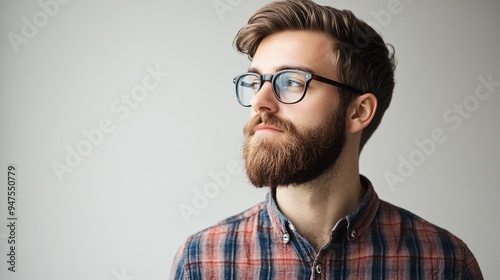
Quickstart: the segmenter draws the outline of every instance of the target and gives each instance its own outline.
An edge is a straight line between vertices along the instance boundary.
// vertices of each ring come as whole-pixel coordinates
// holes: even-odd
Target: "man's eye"
[[[251,84],[250,82],[250,87],[254,89],[258,89],[257,90],[260,88],[260,82],[252,82]]]
[[[304,85],[300,82],[295,80],[290,79],[286,81],[285,85],[288,87],[301,87]]]
[[[294,88],[295,89],[299,89],[304,87],[304,84],[302,82],[295,79],[286,79],[282,84],[283,87],[286,88],[290,89]]]
[[[255,82],[250,81],[248,82],[242,81],[241,80],[240,85],[247,88],[256,89],[258,90],[260,86],[260,82],[258,81],[253,81]]]

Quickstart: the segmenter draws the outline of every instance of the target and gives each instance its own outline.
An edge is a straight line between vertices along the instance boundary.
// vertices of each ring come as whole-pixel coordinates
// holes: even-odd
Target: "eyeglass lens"
[[[272,79],[272,84],[275,95],[282,103],[294,103],[301,99],[304,93],[307,81],[305,75],[301,73],[290,71],[286,71],[276,74]],[[237,91],[238,97],[242,104],[247,106],[250,105],[253,98],[258,92],[262,86],[262,82],[257,74],[249,73],[240,77],[237,82]]]

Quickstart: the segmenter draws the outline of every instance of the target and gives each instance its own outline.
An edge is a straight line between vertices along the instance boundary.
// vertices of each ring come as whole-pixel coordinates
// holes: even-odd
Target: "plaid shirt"
[[[170,279],[483,279],[481,271],[475,258],[464,242],[447,231],[436,226],[409,212],[379,199],[370,182],[365,177],[360,176],[367,192],[361,204],[354,212],[340,220],[331,232],[330,242],[317,253],[307,240],[296,231],[291,223],[278,209],[272,194],[268,194],[266,201],[242,213],[229,218],[188,238],[179,250],[174,261]]]

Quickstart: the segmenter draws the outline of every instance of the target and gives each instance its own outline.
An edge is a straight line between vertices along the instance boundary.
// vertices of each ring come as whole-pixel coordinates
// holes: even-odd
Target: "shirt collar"
[[[373,187],[372,183],[368,179],[362,175],[360,175],[361,185],[366,189],[366,193],[363,199],[358,208],[346,217],[348,223],[347,228],[348,238],[351,242],[364,233],[370,225],[375,217],[380,203],[379,198]]]
[[[272,226],[277,233],[281,236],[282,234],[287,233],[287,225],[289,221],[281,212],[278,208],[275,197],[275,193],[276,193],[275,189],[270,188],[272,189],[270,191],[267,195],[266,200],[266,204]]]
[[[373,187],[372,183],[364,176],[360,174],[360,178],[362,185],[366,190],[366,194],[358,207],[351,213],[342,219],[348,223],[341,223],[332,230],[345,230],[341,228],[338,228],[347,226],[347,238],[349,241],[353,241],[363,234],[368,228],[375,217],[379,204],[379,198]],[[280,211],[277,206],[275,198],[275,191],[271,190],[267,195],[266,200],[266,206],[274,232],[281,238],[284,234],[288,234],[288,228],[293,227],[288,219]]]

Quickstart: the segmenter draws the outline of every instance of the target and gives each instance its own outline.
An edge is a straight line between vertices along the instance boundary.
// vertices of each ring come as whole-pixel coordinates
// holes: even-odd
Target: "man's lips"
[[[274,126],[261,123],[256,126],[255,125],[254,132],[283,132],[283,130],[278,128]]]

